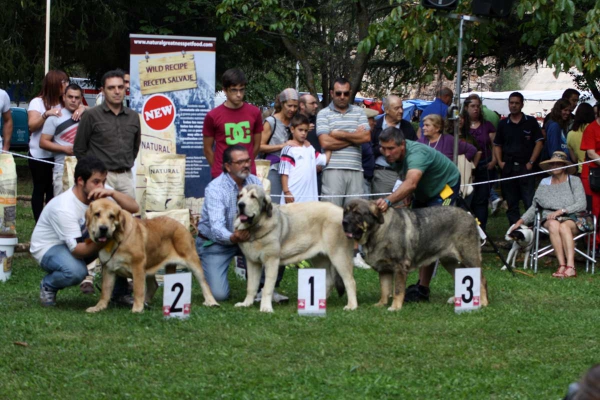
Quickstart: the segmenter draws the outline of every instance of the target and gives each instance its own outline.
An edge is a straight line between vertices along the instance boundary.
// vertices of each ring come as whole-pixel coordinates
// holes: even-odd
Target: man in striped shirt
[[[332,151],[331,158],[323,173],[322,182],[322,195],[339,195],[364,194],[361,145],[370,141],[370,131],[367,118],[362,108],[350,104],[350,84],[345,78],[339,78],[334,81],[333,87],[330,93],[332,100],[329,106],[320,111],[317,116],[317,135],[323,151]],[[342,207],[349,198],[339,197],[327,198],[323,199]]]

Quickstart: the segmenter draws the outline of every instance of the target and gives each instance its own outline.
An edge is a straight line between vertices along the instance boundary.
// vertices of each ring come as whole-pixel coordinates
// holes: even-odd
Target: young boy
[[[305,115],[297,113],[292,119],[290,123],[290,128],[295,146],[288,146],[284,147],[281,153],[279,171],[281,177],[283,193],[280,204],[297,202],[318,201],[317,180],[317,168],[325,166],[329,162],[329,157],[324,154],[318,153],[306,138],[308,133],[310,124],[308,119]]]

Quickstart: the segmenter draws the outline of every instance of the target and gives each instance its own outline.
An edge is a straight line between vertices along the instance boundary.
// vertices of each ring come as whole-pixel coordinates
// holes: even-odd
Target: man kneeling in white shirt
[[[87,263],[93,261],[104,244],[97,244],[88,239],[85,216],[89,204],[96,199],[110,197],[124,209],[132,213],[138,212],[139,208],[135,200],[127,195],[105,187],[107,170],[103,162],[94,157],[90,156],[79,160],[74,173],[75,186],[51,200],[44,208],[32,234],[30,252],[40,265],[48,274],[42,280],[40,287],[40,298],[42,306],[54,306],[56,302],[56,293],[61,289],[79,284],[87,275]],[[126,279],[119,278],[112,298],[121,297],[126,294],[127,284]]]

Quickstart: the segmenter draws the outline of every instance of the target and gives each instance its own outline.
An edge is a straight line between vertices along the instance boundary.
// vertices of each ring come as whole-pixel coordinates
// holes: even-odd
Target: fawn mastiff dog
[[[191,270],[200,284],[204,297],[206,306],[218,306],[205,279],[192,235],[182,224],[168,217],[161,217],[149,220],[142,220],[135,218],[109,198],[92,201],[86,213],[86,222],[91,241],[98,243],[107,243],[98,254],[103,267],[102,295],[97,305],[86,310],[91,313],[101,311],[107,308],[114,286],[116,274],[133,278],[133,291],[134,303],[131,312],[142,312],[144,308],[144,300],[149,301],[153,296],[158,286],[153,275],[161,268],[169,266],[168,270],[174,271],[173,266],[181,265]]]
[[[363,199],[354,199],[344,207],[343,226],[346,236],[362,244],[366,262],[378,272],[380,277],[381,297],[376,306],[386,306],[393,286],[393,301],[388,310],[393,311],[400,310],[404,300],[407,273],[420,267],[427,266],[439,259],[446,270],[453,276],[455,268],[459,267],[459,262],[464,267],[482,268],[482,263],[478,231],[475,219],[459,207],[445,206],[424,208],[412,210],[406,209],[396,210],[391,208],[383,214],[374,203]],[[480,297],[482,306],[488,306],[486,281],[482,272]]]
[[[315,268],[326,268],[328,272],[326,285],[328,294],[336,280],[336,272],[341,278],[348,296],[348,302],[344,309],[353,310],[357,308],[356,285],[353,276],[353,243],[347,240],[341,226],[343,209],[328,202],[317,202],[295,203],[283,205],[273,205],[271,199],[260,185],[248,185],[240,192],[237,203],[238,215],[234,224],[237,230],[249,230],[251,236],[250,240],[239,244],[247,263],[247,292],[245,300],[235,305],[237,307],[248,307],[252,305],[258,289],[262,264],[265,268],[265,280],[260,307],[261,312],[273,312],[272,297],[279,266],[310,259]]]

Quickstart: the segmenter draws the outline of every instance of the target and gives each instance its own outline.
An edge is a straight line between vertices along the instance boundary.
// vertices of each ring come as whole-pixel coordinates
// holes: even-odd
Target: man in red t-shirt
[[[591,190],[589,182],[589,178],[590,168],[600,168],[600,115],[596,113],[596,120],[589,124],[584,131],[581,142],[580,149],[586,151],[586,160],[595,160],[595,163],[588,163],[584,164],[582,169],[581,180],[583,184],[588,202],[588,208],[591,200],[592,212],[598,217],[600,214],[600,192],[596,192]],[[600,235],[597,235],[597,243],[600,243]]]
[[[243,72],[238,69],[229,69],[223,74],[222,79],[223,90],[226,95],[226,101],[221,105],[210,111],[205,117],[203,131],[204,154],[211,168],[211,175],[213,179],[222,173],[222,159],[224,150],[228,147],[237,144],[246,147],[252,161],[251,168],[252,174],[256,174],[254,159],[258,153],[260,145],[263,128],[261,112],[257,107],[244,102],[244,97],[247,81]]]

